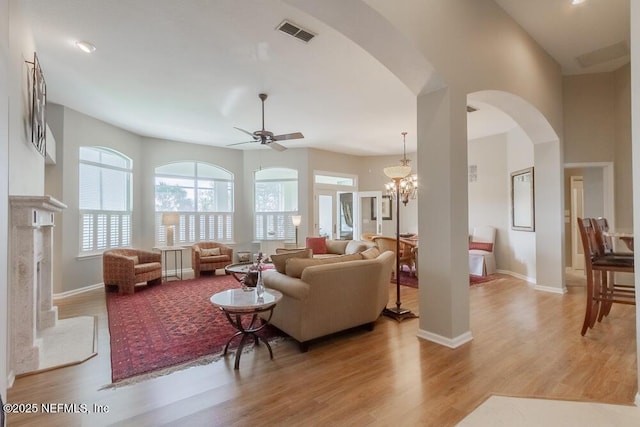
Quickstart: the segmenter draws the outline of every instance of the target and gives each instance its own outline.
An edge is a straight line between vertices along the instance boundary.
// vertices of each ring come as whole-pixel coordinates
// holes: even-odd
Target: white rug
[[[594,403],[496,396],[492,396],[461,421],[457,426],[470,427],[497,427],[501,426],[536,427],[542,426],[549,427],[561,426],[566,427],[605,426],[640,426],[640,408],[636,406],[628,406]]]
[[[40,336],[42,342],[40,354],[40,358],[38,370],[29,374],[71,365],[83,362],[97,354],[96,337],[97,318],[92,316],[81,316],[70,318],[57,320],[56,326],[43,330]]]

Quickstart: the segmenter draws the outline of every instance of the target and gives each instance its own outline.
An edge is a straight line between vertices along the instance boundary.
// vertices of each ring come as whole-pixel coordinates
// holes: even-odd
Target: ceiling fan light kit
[[[235,127],[234,128],[253,137],[254,140],[226,145],[228,146],[232,146],[250,143],[260,142],[261,145],[266,145],[278,151],[283,151],[288,149],[282,145],[277,143],[276,141],[281,141],[304,138],[303,134],[299,132],[279,135],[274,135],[274,133],[265,129],[264,110],[264,104],[268,96],[268,95],[262,92],[259,96],[262,103],[262,129],[252,132],[250,132],[241,128]]]

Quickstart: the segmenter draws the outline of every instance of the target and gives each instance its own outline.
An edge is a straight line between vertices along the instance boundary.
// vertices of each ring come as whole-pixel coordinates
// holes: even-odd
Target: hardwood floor
[[[580,335],[584,306],[584,288],[572,285],[567,295],[559,295],[535,291],[531,285],[509,276],[499,275],[499,280],[470,288],[472,342],[453,350],[417,338],[418,320],[407,320],[401,323],[381,316],[373,331],[356,330],[315,343],[307,353],[300,353],[295,342],[285,341],[275,345],[273,362],[264,347],[242,356],[240,371],[233,371],[233,357],[122,388],[100,390],[110,382],[109,338],[103,292],[98,290],[57,302],[61,318],[89,313],[99,317],[99,355],[83,364],[18,379],[7,395],[10,403],[73,403],[109,407],[107,414],[12,414],[8,416],[9,426],[44,425],[48,426],[111,425],[151,426],[162,425],[216,426],[243,425],[298,425],[453,426],[492,394],[625,404],[632,405],[636,392],[635,306],[615,305],[610,315],[584,337]],[[417,313],[417,290],[402,287],[403,304]],[[395,288],[390,285],[390,301],[395,301]]]

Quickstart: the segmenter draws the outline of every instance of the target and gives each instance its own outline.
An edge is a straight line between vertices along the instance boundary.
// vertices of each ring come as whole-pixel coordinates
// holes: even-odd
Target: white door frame
[[[604,205],[603,207],[604,217],[607,218],[610,229],[615,230],[615,205],[614,182],[614,166],[613,162],[585,162],[581,163],[564,163],[564,169],[581,168],[589,168],[598,167],[603,169],[603,199]]]
[[[362,192],[355,192],[353,196],[357,198],[357,203],[354,205],[357,205],[359,214],[358,213],[357,220],[354,224],[354,239],[359,240],[362,233],[363,226],[362,221],[362,215],[359,213],[363,212],[362,199],[365,198],[375,198],[376,202],[376,212],[381,212],[382,204],[382,191],[364,191]],[[377,214],[376,219],[376,233],[381,235],[382,231],[382,216]]]
[[[571,240],[572,246],[572,270],[584,270],[585,267],[584,262],[584,252],[581,250],[582,246],[581,239],[577,223],[577,218],[583,215],[584,209],[584,195],[582,185],[583,182],[582,177],[575,176],[571,176],[570,179],[571,203],[571,225],[570,225],[572,236]],[[580,184],[580,201],[582,206],[578,210],[578,201],[576,196],[576,192],[578,189],[578,181]]]

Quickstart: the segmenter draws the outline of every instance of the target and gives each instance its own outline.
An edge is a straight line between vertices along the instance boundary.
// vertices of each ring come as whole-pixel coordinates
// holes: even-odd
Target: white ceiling
[[[416,99],[412,92],[387,69],[343,35],[280,0],[22,0],[33,28],[36,47],[47,81],[48,100],[71,108],[141,135],[218,146],[247,141],[246,135],[234,129],[258,130],[261,125],[259,93],[267,93],[265,116],[266,128],[277,134],[301,131],[305,139],[282,142],[286,147],[312,147],[350,154],[367,155],[395,154],[402,151],[401,131],[407,131],[407,152],[416,150]],[[581,71],[575,68],[575,56],[616,43],[629,33],[628,0],[589,0],[574,10],[567,7],[568,0],[495,0],[510,14],[561,64],[564,73],[605,71],[601,68]],[[483,110],[469,116],[469,139],[503,131],[515,125],[497,111]],[[307,44],[275,30],[285,18],[319,35]],[[74,47],[76,40],[86,40],[96,45],[97,51],[88,56]],[[256,149],[259,144],[245,144],[233,148]]]

